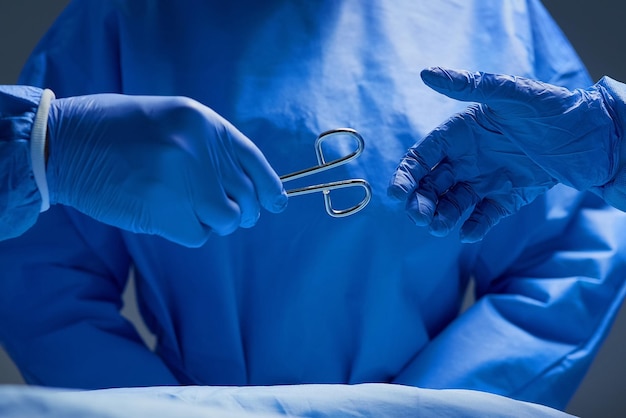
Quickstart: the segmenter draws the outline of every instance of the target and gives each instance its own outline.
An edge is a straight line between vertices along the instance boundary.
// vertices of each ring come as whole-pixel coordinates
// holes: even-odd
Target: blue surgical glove
[[[429,225],[433,235],[446,235],[469,213],[461,228],[461,239],[466,242],[477,242],[502,218],[514,213],[558,182],[583,190],[595,191],[616,207],[625,209],[626,175],[620,174],[622,161],[620,112],[624,102],[617,93],[624,86],[607,78],[585,90],[571,90],[520,77],[434,68],[422,71],[423,81],[436,91],[458,100],[476,102],[441,125],[409,150],[393,176],[389,189],[390,195],[407,202],[408,215],[419,225]]]
[[[262,207],[271,212],[280,212],[286,207],[287,198],[280,180],[258,148],[240,132],[212,110],[191,99],[178,97],[134,96],[110,94],[94,95],[52,100],[48,119],[48,154],[46,174],[51,202],[70,206],[102,222],[135,232],[159,235],[174,242],[191,247],[202,245],[212,230],[220,235],[229,234],[239,227],[251,227],[256,223]]]

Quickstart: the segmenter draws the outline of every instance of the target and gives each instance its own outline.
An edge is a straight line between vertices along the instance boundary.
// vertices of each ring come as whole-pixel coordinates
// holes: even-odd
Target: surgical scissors
[[[347,128],[339,128],[324,132],[318,136],[315,142],[315,148],[318,162],[317,166],[312,167],[294,172],[280,177],[283,183],[322,172],[342,165],[356,158],[363,152],[364,146],[364,141],[360,134],[353,129]],[[333,217],[344,217],[349,216],[363,209],[368,204],[371,199],[371,188],[367,181],[363,179],[349,179],[338,181],[314,185],[293,189],[286,192],[288,196],[295,196],[312,193],[319,192],[323,193],[326,212]],[[356,150],[345,156],[328,162],[325,160],[322,149],[322,143],[335,135],[346,135],[354,139],[357,145]],[[361,202],[347,209],[337,209],[333,208],[330,196],[330,192],[333,190],[351,187],[361,187],[365,190],[365,195]]]

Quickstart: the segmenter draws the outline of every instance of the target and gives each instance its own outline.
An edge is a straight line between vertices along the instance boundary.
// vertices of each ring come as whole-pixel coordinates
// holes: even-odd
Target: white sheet
[[[217,387],[195,386],[106,389],[90,391],[63,390],[28,386],[0,386],[0,417],[54,418],[59,417],[105,418],[134,417],[164,418],[229,417],[261,418],[266,417],[436,417],[509,417],[514,418],[571,417],[571,415],[543,406],[518,401],[487,393],[464,390],[434,390],[387,384],[325,385],[309,385],[252,387]]]

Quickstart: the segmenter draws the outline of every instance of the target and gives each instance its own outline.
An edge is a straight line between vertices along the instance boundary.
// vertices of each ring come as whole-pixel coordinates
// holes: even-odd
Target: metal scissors
[[[317,166],[312,167],[294,172],[280,177],[283,183],[293,180],[316,174],[344,164],[358,157],[362,152],[364,148],[364,140],[358,132],[349,128],[339,128],[324,132],[318,136],[315,142],[315,148],[318,162]],[[333,217],[344,217],[349,216],[363,209],[368,204],[371,199],[371,188],[367,181],[363,179],[350,179],[321,184],[313,185],[285,191],[288,196],[295,196],[312,193],[319,192],[323,193],[326,212]],[[357,145],[356,150],[345,156],[328,162],[325,160],[322,149],[322,143],[336,135],[347,135],[354,139]],[[365,194],[363,199],[358,204],[346,209],[337,209],[333,208],[330,196],[331,190],[341,189],[350,187],[360,187],[364,189]]]

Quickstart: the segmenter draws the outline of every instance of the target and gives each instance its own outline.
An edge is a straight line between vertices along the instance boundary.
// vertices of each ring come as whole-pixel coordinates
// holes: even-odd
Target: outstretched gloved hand
[[[48,155],[46,173],[51,202],[71,206],[99,221],[135,232],[159,235],[172,241],[191,247],[203,244],[212,230],[221,235],[229,234],[239,227],[251,227],[257,222],[261,206],[271,212],[280,212],[286,207],[287,198],[280,180],[258,148],[232,125],[210,109],[191,99],[179,97],[133,96],[110,94],[94,95],[52,100],[48,120]]]
[[[422,78],[428,87],[457,100],[476,102],[438,127],[423,139],[410,148],[395,172],[388,190],[390,195],[406,202],[407,213],[417,225],[428,226],[434,235],[445,236],[462,220],[461,239],[466,242],[479,241],[501,219],[514,213],[559,182],[584,190],[593,190],[619,209],[626,210],[626,178],[621,140],[624,103],[623,96],[624,86],[606,77],[595,85],[585,90],[570,90],[526,78],[477,72],[473,73],[436,67],[422,71]]]

